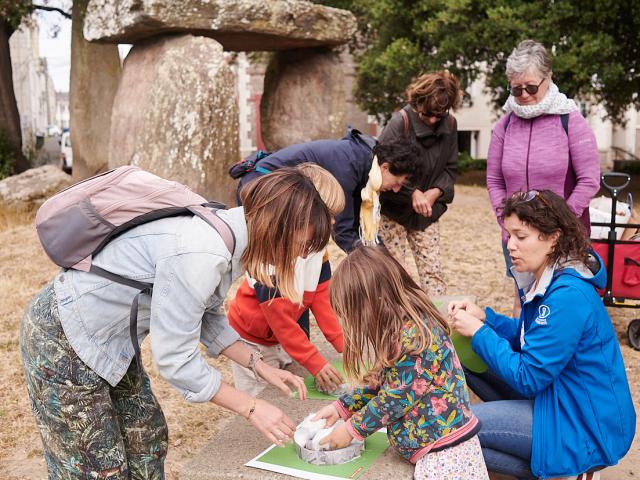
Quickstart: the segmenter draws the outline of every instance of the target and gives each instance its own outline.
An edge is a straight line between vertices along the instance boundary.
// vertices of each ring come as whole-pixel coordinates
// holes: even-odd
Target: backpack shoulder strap
[[[510,122],[512,114],[512,112],[509,112],[507,115],[506,120],[504,126],[504,131],[506,132],[508,126]]]
[[[377,144],[377,140],[373,137],[369,135],[363,133],[356,129],[349,126],[348,135],[356,141],[361,143],[370,149],[373,150]]]
[[[566,135],[568,136],[569,115],[570,114],[561,114],[560,117],[563,129],[564,129]]]
[[[96,266],[92,264],[89,270],[92,273],[117,283],[125,285],[139,290],[139,292],[134,298],[130,309],[129,328],[130,337],[134,352],[134,357],[139,373],[144,372],[143,368],[137,332],[137,320],[139,308],[139,300],[142,295],[151,295],[153,290],[153,284],[130,279],[113,273]]]
[[[215,229],[222,238],[227,248],[231,255],[234,255],[236,241],[234,233],[230,226],[215,213],[219,208],[220,203],[216,205],[210,204],[206,204],[202,205],[187,207],[193,214],[201,218]]]
[[[404,135],[405,139],[409,139],[409,120],[407,112],[403,109],[399,110],[403,118]]]

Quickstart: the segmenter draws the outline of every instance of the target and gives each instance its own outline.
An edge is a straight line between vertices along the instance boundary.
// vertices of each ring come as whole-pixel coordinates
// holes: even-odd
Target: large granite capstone
[[[152,0],[91,0],[88,6],[84,26],[84,36],[89,41],[116,43],[135,43],[144,38],[164,33],[181,32],[211,37],[218,41],[227,51],[264,51],[339,45],[347,43],[357,28],[355,17],[348,11],[296,0]]]

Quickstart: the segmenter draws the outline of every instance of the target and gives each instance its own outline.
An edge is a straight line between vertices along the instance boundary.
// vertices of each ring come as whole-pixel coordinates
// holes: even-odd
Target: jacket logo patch
[[[546,325],[547,323],[547,319],[550,315],[551,311],[549,307],[545,305],[540,305],[538,309],[538,316],[535,320],[536,323],[540,325]]]

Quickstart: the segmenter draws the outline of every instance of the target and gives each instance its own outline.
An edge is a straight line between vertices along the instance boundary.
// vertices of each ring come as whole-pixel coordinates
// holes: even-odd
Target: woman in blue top
[[[449,310],[454,329],[464,336],[472,337],[472,349],[488,364],[489,370],[481,375],[466,371],[469,386],[486,402],[472,408],[483,425],[479,435],[488,469],[522,478],[576,477],[617,463],[630,448],[635,432],[635,413],[617,337],[607,312],[596,290],[605,286],[606,273],[602,260],[590,250],[584,227],[562,198],[549,190],[533,191],[515,193],[507,199],[501,213],[508,236],[507,250],[513,263],[512,272],[518,286],[522,307],[519,320],[500,315],[489,308],[483,310],[469,301],[451,302]]]

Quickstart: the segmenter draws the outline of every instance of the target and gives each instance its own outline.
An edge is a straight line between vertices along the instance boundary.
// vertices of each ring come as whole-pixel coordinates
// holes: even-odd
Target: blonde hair
[[[431,345],[431,328],[438,324],[445,332],[450,333],[448,324],[430,300],[399,263],[382,247],[359,247],[343,260],[333,276],[330,291],[331,303],[343,329],[345,345],[343,355],[345,373],[348,379],[357,383],[366,383],[377,380],[382,369],[392,367],[403,354],[418,355]],[[401,345],[403,325],[408,321],[417,329],[413,345]]]
[[[295,167],[310,179],[327,207],[331,215],[335,216],[339,214],[343,211],[345,204],[345,200],[344,191],[334,176],[328,171],[322,167],[316,164],[307,162],[298,165]]]
[[[244,207],[248,233],[248,244],[241,258],[242,262],[250,276],[269,288],[277,288],[283,297],[295,303],[301,303],[302,295],[296,291],[294,281],[294,269],[297,258],[313,251],[321,251],[328,243],[331,231],[331,218],[330,213],[311,180],[298,169],[290,167],[284,167],[261,177],[245,186],[240,193],[241,200]],[[307,233],[312,230],[311,241],[306,241]]]
[[[459,105],[462,94],[459,82],[457,78],[447,70],[440,71],[423,74],[407,87],[406,92],[407,101],[411,106],[419,112],[426,113],[432,113],[438,115],[443,115],[450,109],[456,109]]]

